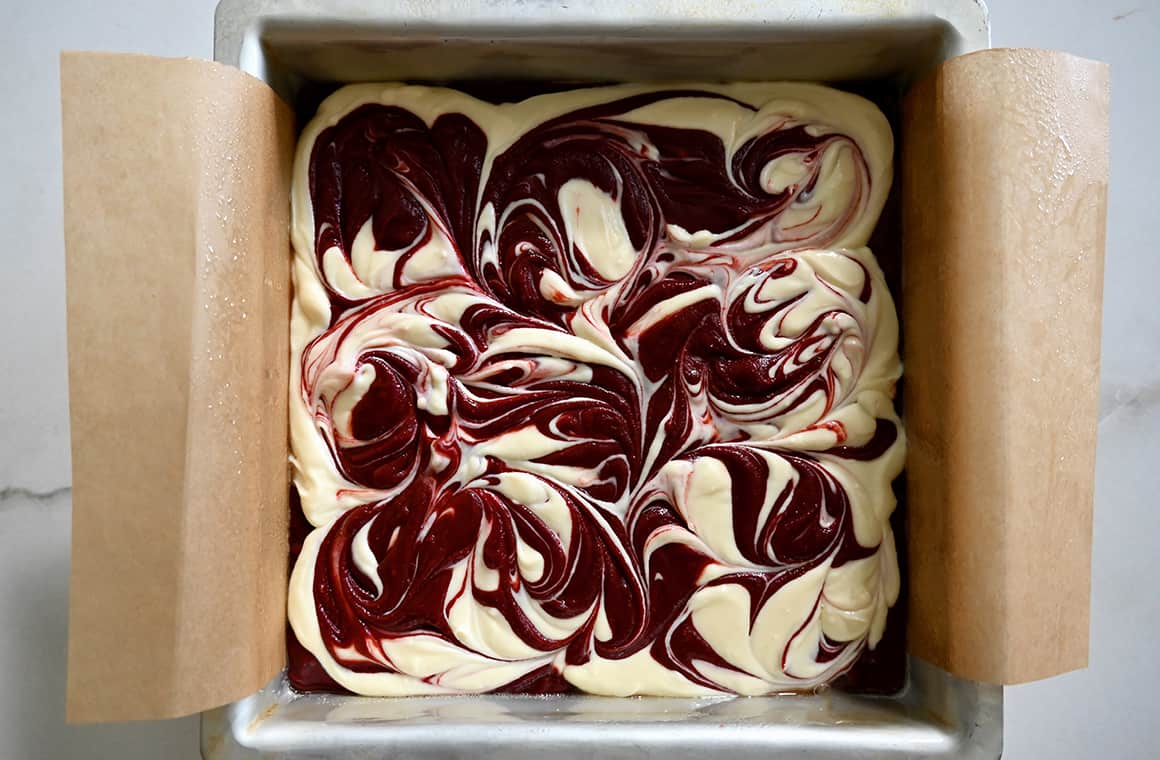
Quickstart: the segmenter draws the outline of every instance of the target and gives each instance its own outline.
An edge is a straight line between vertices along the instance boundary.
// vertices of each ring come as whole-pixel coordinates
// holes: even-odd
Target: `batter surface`
[[[892,397],[900,374],[895,307],[867,242],[890,188],[892,140],[887,121],[872,104],[848,93],[806,84],[738,84],[678,87],[623,86],[556,93],[498,107],[450,90],[398,85],[352,85],[329,97],[302,135],[293,184],[294,302],[292,320],[291,422],[294,480],[310,530],[294,563],[287,612],[301,651],[291,658],[291,680],[302,689],[339,686],[364,695],[579,690],[608,695],[760,694],[809,688],[831,681],[880,640],[900,583],[889,519],[895,503],[890,484],[903,467],[904,441]]]

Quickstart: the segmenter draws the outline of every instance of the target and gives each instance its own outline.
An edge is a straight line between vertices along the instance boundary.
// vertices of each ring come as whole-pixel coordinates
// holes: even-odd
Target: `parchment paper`
[[[160,718],[186,714],[235,699],[264,685],[282,666],[287,515],[288,171],[293,138],[291,112],[264,84],[230,67],[199,61],[98,54],[64,54],[61,63],[73,491],[72,567],[70,597],[68,716],[73,722]]]
[[[233,69],[207,62],[102,54],[67,54],[61,58],[74,505],[68,712],[72,721],[151,719],[187,714],[231,701],[259,689],[283,666],[287,540],[288,180],[293,144],[291,112],[265,85]],[[1086,663],[1091,519],[1107,166],[1107,70],[1103,65],[1049,51],[985,51],[948,62],[908,94],[901,140],[904,224],[902,313],[908,462],[910,651],[963,677],[1009,683],[1054,675]]]
[[[1106,65],[1055,52],[1035,50],[987,50],[948,61],[909,93],[905,103],[902,142],[904,256],[902,306],[905,414],[908,437],[909,651],[964,678],[1001,683],[1031,681],[1087,665],[1091,537],[1098,389],[1101,304],[1108,165],[1108,71]]]

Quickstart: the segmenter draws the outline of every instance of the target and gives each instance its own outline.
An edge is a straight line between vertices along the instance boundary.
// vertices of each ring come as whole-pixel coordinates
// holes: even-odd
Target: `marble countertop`
[[[0,122],[0,219],[9,241],[0,261],[0,326],[5,355],[0,370],[0,602],[0,757],[197,758],[197,719],[108,726],[67,726],[63,723],[70,499],[60,174],[60,129],[57,56],[60,49],[94,49],[211,57],[213,0],[44,0],[38,3],[5,3],[0,60],[0,89],[6,106]],[[1148,642],[1160,623],[1160,595],[1148,584],[1160,574],[1160,511],[1155,504],[1160,485],[1160,310],[1154,305],[1160,265],[1147,225],[1155,217],[1160,157],[1153,138],[1160,115],[1160,0],[991,0],[994,45],[1056,48],[1112,63],[1112,168],[1103,324],[1103,354],[1096,497],[1090,667],[1084,671],[1006,690],[1006,758],[1152,757],[1160,736],[1153,705],[1160,678],[1160,655]]]

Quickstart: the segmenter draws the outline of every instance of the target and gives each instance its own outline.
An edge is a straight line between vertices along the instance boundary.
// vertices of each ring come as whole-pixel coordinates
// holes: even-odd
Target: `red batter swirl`
[[[903,443],[891,400],[899,369],[893,308],[872,255],[861,246],[889,181],[889,145],[868,145],[791,103],[783,111],[723,89],[638,90],[555,111],[515,136],[476,120],[507,108],[476,104],[435,114],[418,106],[433,90],[403,90],[353,108],[317,131],[308,154],[309,267],[330,309],[296,360],[303,425],[294,429],[297,478],[311,530],[291,587],[291,621],[302,646],[292,647],[290,678],[298,688],[387,693],[590,690],[605,693],[761,693],[814,686],[838,676],[881,636],[886,610],[898,593],[890,527],[890,482],[900,469]],[[754,133],[738,141],[648,110],[674,104],[731,114]],[[617,258],[593,243],[593,229],[631,254]],[[309,600],[310,614],[295,612],[295,594]],[[718,623],[736,615],[739,631]],[[299,298],[309,297],[299,269]]]

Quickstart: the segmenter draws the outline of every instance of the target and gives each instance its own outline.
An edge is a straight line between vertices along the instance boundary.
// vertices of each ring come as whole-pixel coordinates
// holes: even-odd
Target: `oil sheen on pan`
[[[293,188],[294,298],[290,403],[294,481],[304,522],[290,583],[291,680],[296,686],[385,696],[442,693],[581,691],[605,695],[765,694],[830,684],[880,643],[900,582],[890,522],[905,444],[893,400],[900,369],[896,312],[878,264],[866,246],[890,188],[892,144],[888,121],[870,102],[847,93],[808,84],[617,86],[545,95],[497,106],[451,90],[399,85],[352,85],[329,97],[301,137]]]

